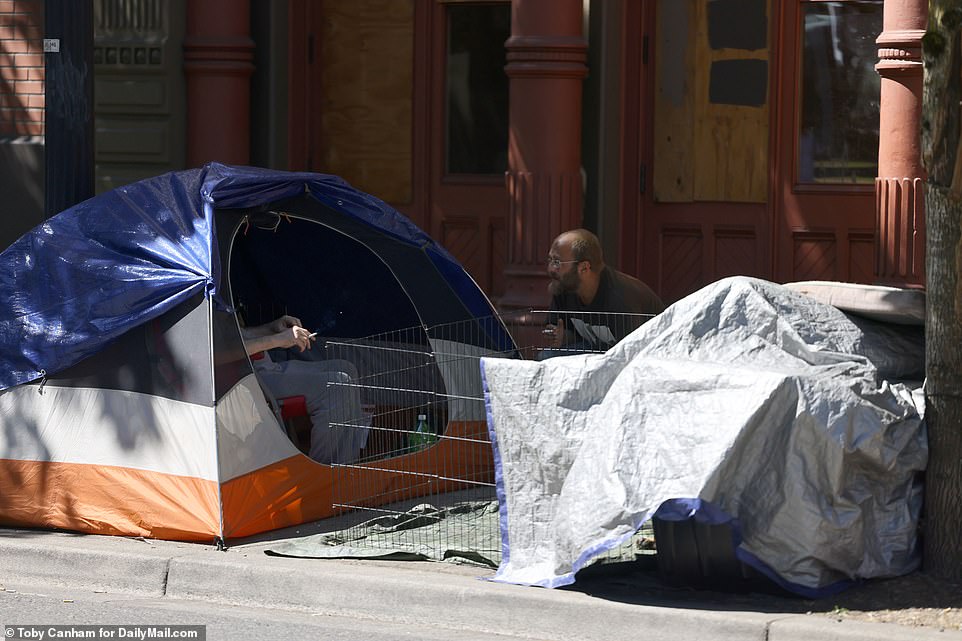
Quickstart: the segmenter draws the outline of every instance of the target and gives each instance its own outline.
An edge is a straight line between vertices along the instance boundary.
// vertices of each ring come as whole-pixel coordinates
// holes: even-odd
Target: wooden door
[[[424,226],[423,204],[424,190],[419,188],[421,177],[419,168],[424,165],[423,150],[417,144],[419,121],[415,115],[419,107],[415,83],[420,51],[416,47],[416,2],[387,2],[377,0],[337,1],[299,0],[290,4],[289,83],[289,168],[337,174],[359,189],[381,198],[410,216],[418,224]]]
[[[450,251],[461,262],[483,290],[496,298],[503,290],[503,268],[506,258],[504,227],[509,207],[504,175],[507,155],[507,79],[504,72],[504,43],[510,32],[510,1],[448,2],[441,0],[355,0],[299,0],[290,4],[291,60],[289,165],[293,168],[333,173],[396,207]]]
[[[98,0],[93,4],[94,27],[95,190],[99,193],[142,179],[184,168],[186,160],[186,117],[183,105],[186,88],[183,67],[183,48],[185,33],[185,4],[183,0],[131,0]]]
[[[623,165],[623,266],[645,280],[669,303],[719,278],[739,274],[771,278],[771,210],[769,206],[771,0],[719,0],[652,0],[627,5],[625,103],[626,143]]]
[[[505,227],[509,204],[506,186],[508,123],[508,82],[505,72],[505,42],[510,34],[511,2],[432,2],[432,104],[430,120],[430,233],[457,258],[488,295],[497,298],[504,293],[503,269],[507,258]]]
[[[877,174],[879,107],[879,78],[874,68],[877,57],[876,39],[882,28],[882,2],[828,2],[785,1],[781,27],[783,80],[778,118],[777,217],[775,278],[780,282],[815,280],[873,282],[874,274],[875,197],[874,181]]]

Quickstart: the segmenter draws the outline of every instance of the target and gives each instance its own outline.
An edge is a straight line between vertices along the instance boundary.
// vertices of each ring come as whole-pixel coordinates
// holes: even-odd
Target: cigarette
[[[314,332],[309,334],[308,338],[314,338],[316,337],[318,332]]]

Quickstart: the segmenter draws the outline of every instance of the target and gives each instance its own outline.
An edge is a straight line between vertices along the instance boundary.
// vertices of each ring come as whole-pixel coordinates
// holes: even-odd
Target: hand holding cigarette
[[[547,324],[541,332],[548,338],[548,346],[554,348],[559,348],[562,344],[565,331],[563,319],[558,319],[557,324]]]

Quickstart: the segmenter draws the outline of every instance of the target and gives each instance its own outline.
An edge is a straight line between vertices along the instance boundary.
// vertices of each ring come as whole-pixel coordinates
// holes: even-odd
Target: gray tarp
[[[926,432],[908,386],[883,381],[872,355],[877,347],[846,314],[786,288],[756,279],[732,278],[715,283],[671,306],[603,355],[568,356],[539,362],[484,358],[482,363],[489,428],[494,440],[504,558],[495,578],[512,583],[558,586],[572,582],[574,573],[600,552],[626,539],[668,499],[701,499],[729,514],[742,537],[740,557],[760,561],[786,582],[814,590],[848,579],[899,575],[917,568],[916,531],[921,502],[919,474],[927,460]]]

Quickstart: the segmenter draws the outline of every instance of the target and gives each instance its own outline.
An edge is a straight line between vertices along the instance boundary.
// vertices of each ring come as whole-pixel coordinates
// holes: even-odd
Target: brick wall
[[[43,25],[43,0],[0,0],[0,137],[25,136],[39,136],[44,134],[44,55],[42,51]]]

